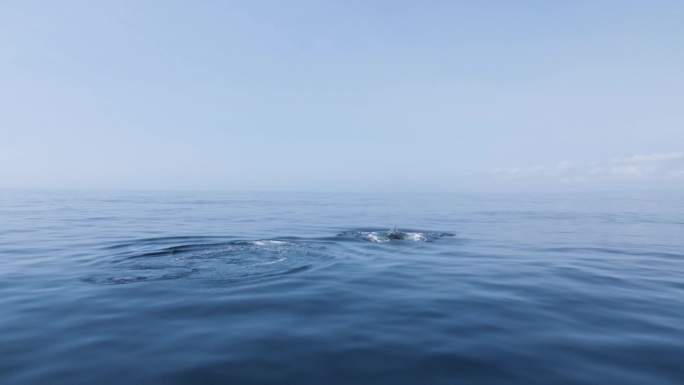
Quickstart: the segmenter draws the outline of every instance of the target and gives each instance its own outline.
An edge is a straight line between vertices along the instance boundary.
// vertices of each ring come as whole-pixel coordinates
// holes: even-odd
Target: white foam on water
[[[258,246],[279,245],[283,245],[288,243],[287,242],[275,240],[260,240],[256,241],[250,242],[252,244]]]
[[[373,242],[388,242],[389,240],[386,235],[387,234],[382,234],[375,232],[362,232],[361,235],[369,240]]]
[[[427,237],[425,234],[419,233],[405,233],[403,239],[412,240],[410,241],[420,242],[427,241]]]

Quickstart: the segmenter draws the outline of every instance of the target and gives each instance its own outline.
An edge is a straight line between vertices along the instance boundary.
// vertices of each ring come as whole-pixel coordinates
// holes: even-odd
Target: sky
[[[0,1],[0,188],[229,190],[242,191],[461,191],[684,189],[684,1],[580,1],[446,1],[360,0],[222,1],[218,0],[28,1]]]

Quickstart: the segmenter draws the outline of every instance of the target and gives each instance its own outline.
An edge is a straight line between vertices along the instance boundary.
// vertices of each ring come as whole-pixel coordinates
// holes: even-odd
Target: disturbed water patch
[[[176,237],[145,239],[109,245],[102,248],[104,255],[98,258],[95,266],[97,270],[80,279],[85,283],[105,285],[115,285],[184,279],[225,283],[233,283],[279,276],[300,272],[319,266],[325,261],[333,258],[335,247],[344,248],[341,241],[348,240],[360,240],[374,242],[405,241],[416,242],[430,242],[443,237],[450,237],[456,234],[440,232],[394,232],[390,234],[386,231],[360,230],[340,233],[335,238],[307,239],[292,238],[284,239],[269,239],[246,241],[227,240],[215,237]]]
[[[112,285],[127,284],[143,282],[187,279],[231,283],[265,278],[300,272],[315,266],[331,257],[326,251],[327,245],[317,242],[310,242],[277,240],[235,241],[212,243],[195,243],[168,246],[161,244],[166,240],[160,239],[153,242],[143,241],[139,243],[145,247],[145,251],[134,250],[136,243],[127,243],[123,250],[114,255],[108,255],[99,267],[100,272],[88,275],[82,279],[85,283]],[[109,245],[108,250],[117,249]],[[155,242],[160,244],[154,247]]]
[[[431,242],[444,237],[452,237],[457,234],[442,232],[426,232],[410,231],[404,232],[400,231],[366,230],[360,230],[358,231],[349,231],[340,233],[336,236],[368,241],[378,243],[394,241]]]

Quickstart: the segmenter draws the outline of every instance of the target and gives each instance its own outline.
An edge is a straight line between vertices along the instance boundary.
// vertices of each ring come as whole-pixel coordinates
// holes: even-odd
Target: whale
[[[344,232],[337,234],[337,236],[354,237],[373,242],[386,242],[399,241],[430,242],[435,240],[438,238],[455,236],[455,234],[448,233],[428,232],[410,232],[399,231],[396,225],[390,230],[383,230],[379,229],[375,230],[361,230]]]
[[[387,237],[388,239],[393,240],[397,240],[402,239],[402,234],[398,232],[395,225],[393,229],[388,232]]]

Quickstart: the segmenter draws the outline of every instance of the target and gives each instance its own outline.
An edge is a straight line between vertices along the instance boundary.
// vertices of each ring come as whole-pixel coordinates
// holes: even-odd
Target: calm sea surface
[[[647,384],[684,384],[684,194],[647,193],[591,194],[364,194],[0,191],[0,384]],[[394,224],[399,232],[387,237]]]

